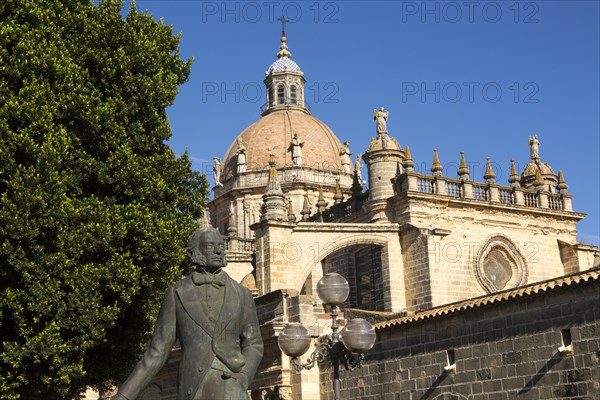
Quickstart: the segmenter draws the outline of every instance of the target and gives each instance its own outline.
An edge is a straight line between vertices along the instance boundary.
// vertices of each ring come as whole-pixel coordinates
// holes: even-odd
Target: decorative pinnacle
[[[295,222],[296,220],[296,216],[293,210],[292,200],[290,199],[289,198],[288,205],[288,221],[291,222]]]
[[[411,156],[410,149],[408,145],[406,145],[405,152],[405,156],[403,162],[403,166],[407,172],[413,172],[414,170],[414,162]]]
[[[540,190],[542,189],[544,185],[544,181],[543,179],[539,168],[536,168],[536,175],[533,184],[536,188],[536,189]]]
[[[443,167],[442,166],[439,160],[437,149],[434,149],[434,156],[433,163],[431,168],[431,172],[432,172],[434,176],[442,176]]]
[[[285,22],[289,22],[289,20],[286,20],[284,16],[282,16],[282,17],[278,19],[282,24],[281,42],[280,51],[276,54],[278,58],[289,57],[287,58],[291,57],[291,53],[288,49],[288,47],[286,43],[286,36],[285,32],[284,27]]]
[[[562,170],[559,170],[558,176],[558,180],[557,189],[558,189],[560,193],[567,193],[568,185],[566,184]]]
[[[352,197],[356,197],[358,195],[362,192],[362,186],[359,180],[358,174],[358,170],[355,169],[353,173],[353,180],[351,188]]]
[[[276,163],[274,154],[270,154],[269,159],[269,163],[268,161],[270,167],[267,186],[267,193],[274,191],[281,194],[281,189],[276,168]]]
[[[320,185],[319,190],[319,195],[318,200],[316,204],[319,215],[319,222],[325,222],[323,221],[323,217],[322,215],[326,208],[327,204],[327,203],[324,198],[322,185]]]
[[[310,206],[308,197],[308,193],[305,193],[304,196],[303,203],[303,207],[301,211],[302,219],[302,221],[305,221],[309,219],[310,215]]]
[[[519,177],[516,171],[514,160],[509,160],[511,161],[511,165],[510,174],[508,180],[512,187],[520,187]]]
[[[495,178],[496,176],[491,165],[490,157],[486,157],[486,170],[484,176],[483,176],[486,181],[486,183],[495,183]]]
[[[336,178],[336,187],[334,197],[335,204],[340,204],[343,200],[343,196],[341,192],[340,183],[340,179],[338,178]]]
[[[458,170],[458,174],[461,180],[466,181],[464,180],[469,180],[469,177],[470,171],[466,163],[466,162],[463,150],[460,153],[461,160],[460,158],[460,165]]]

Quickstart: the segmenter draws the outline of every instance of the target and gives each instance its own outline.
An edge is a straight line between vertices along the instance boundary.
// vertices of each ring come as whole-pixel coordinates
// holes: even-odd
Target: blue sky
[[[600,81],[600,10],[598,1],[295,1],[253,1],[137,0],[138,10],[147,10],[181,33],[181,56],[186,59],[194,56],[191,78],[168,111],[173,133],[170,144],[178,154],[187,148],[194,161],[194,168],[212,177],[212,156],[222,157],[237,134],[260,117],[259,108],[265,101],[264,74],[279,48],[280,15],[291,21],[285,26],[290,51],[307,78],[305,94],[314,115],[330,126],[341,141],[350,140],[353,153],[364,152],[375,133],[372,110],[382,106],[389,110],[388,130],[404,146],[408,144],[418,167],[428,172],[435,147],[448,175],[455,176],[460,151],[464,151],[474,179],[482,182],[486,156],[492,159],[498,182],[506,185],[511,158],[521,170],[529,160],[528,135],[538,134],[541,142],[540,156],[557,171],[562,170],[574,199],[574,210],[589,214],[578,226],[582,241],[598,245],[600,241]]]

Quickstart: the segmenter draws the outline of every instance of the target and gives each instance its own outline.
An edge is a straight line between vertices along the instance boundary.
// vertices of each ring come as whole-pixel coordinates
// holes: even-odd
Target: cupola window
[[[290,104],[295,105],[297,104],[297,90],[295,85],[291,85],[290,90]]]
[[[280,105],[284,104],[284,86],[283,84],[279,84],[277,88],[277,104]]]

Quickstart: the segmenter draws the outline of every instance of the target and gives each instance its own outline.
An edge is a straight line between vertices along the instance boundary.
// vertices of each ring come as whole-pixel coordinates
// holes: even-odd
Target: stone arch
[[[502,234],[495,234],[486,238],[475,254],[473,262],[474,266],[475,274],[479,283],[487,292],[491,293],[524,285],[527,281],[527,268],[525,259],[520,252],[517,245],[508,237]]]
[[[304,267],[295,282],[295,288],[300,290],[311,273],[317,272],[313,276],[322,275],[321,262],[328,256],[342,249],[353,246],[363,244],[378,245],[386,249],[389,241],[386,235],[367,234],[363,233],[358,233],[351,235],[347,235],[340,237],[333,237],[321,247],[318,250],[318,252],[311,263]]]

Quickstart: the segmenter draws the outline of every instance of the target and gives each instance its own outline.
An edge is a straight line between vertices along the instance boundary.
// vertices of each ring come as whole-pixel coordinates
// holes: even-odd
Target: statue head
[[[209,272],[214,272],[221,268],[226,266],[224,247],[224,242],[218,230],[212,227],[203,227],[195,231],[190,238],[187,251],[188,260],[192,266],[197,269],[201,268]]]

